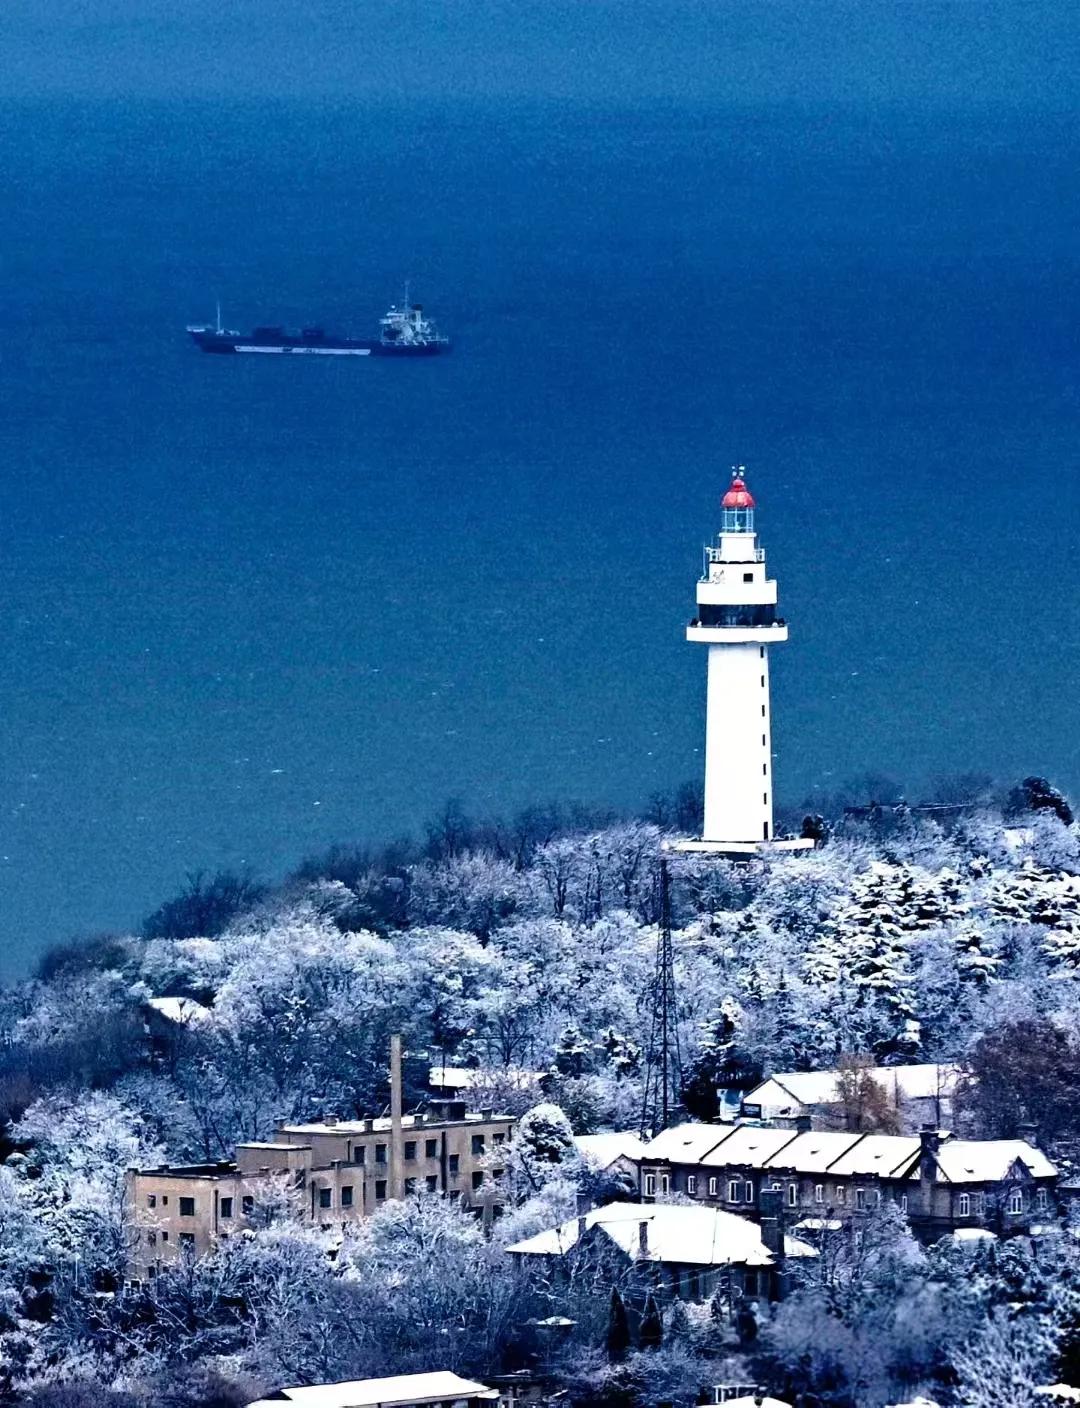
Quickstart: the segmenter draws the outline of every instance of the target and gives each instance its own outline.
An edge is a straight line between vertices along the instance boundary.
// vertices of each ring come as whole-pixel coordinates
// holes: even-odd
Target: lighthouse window
[[[754,576],[753,572],[745,572],[743,575],[743,581],[748,583],[754,581]]]
[[[767,773],[768,769],[767,764],[763,764],[763,775],[767,776]]]
[[[766,717],[766,705],[761,706],[762,717]]]
[[[766,684],[766,678],[764,674],[762,674],[761,679],[761,686],[764,688]]]
[[[765,659],[765,650],[762,645],[759,649],[761,659]]]

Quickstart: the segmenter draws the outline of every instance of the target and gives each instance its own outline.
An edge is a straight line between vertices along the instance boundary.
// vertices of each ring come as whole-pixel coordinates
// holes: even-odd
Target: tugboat
[[[258,326],[249,333],[223,328],[219,304],[215,326],[188,325],[186,331],[203,352],[223,354],[242,353],[341,356],[432,356],[448,350],[451,339],[438,332],[434,322],[424,316],[421,305],[410,303],[407,286],[403,303],[393,305],[380,320],[378,339],[363,339],[314,327],[294,331],[278,326]]]

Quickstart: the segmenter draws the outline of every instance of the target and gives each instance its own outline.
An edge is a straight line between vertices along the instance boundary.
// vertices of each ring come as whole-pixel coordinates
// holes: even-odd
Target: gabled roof
[[[745,1095],[744,1099],[749,1105],[788,1106],[794,1112],[796,1108],[830,1104],[839,1102],[838,1081],[842,1072],[836,1069],[810,1072],[780,1072],[773,1075]],[[902,1099],[926,1099],[951,1096],[959,1079],[960,1068],[952,1063],[925,1063],[891,1067],[868,1067],[865,1072],[890,1096]]]
[[[1033,1178],[1056,1177],[1057,1169],[1041,1151],[1019,1139],[988,1141],[960,1140],[949,1139],[942,1142],[936,1161],[943,1176],[951,1183],[999,1182],[1006,1179],[1014,1163],[1020,1162]]]
[[[764,1245],[758,1225],[718,1208],[669,1204],[642,1205],[620,1202],[601,1207],[508,1247],[507,1252],[523,1255],[564,1256],[577,1244],[582,1231],[603,1236],[633,1260],[641,1257],[641,1226],[645,1224],[645,1260],[671,1264],[707,1266],[734,1264],[762,1267],[773,1265],[773,1257]],[[795,1238],[785,1238],[786,1254],[793,1256],[816,1255],[814,1249]]]
[[[837,1158],[830,1166],[828,1172],[838,1176],[851,1176],[904,1177],[917,1168],[921,1146],[920,1138],[890,1135],[867,1134],[855,1137],[849,1150]]]
[[[574,1142],[584,1161],[595,1168],[607,1168],[618,1159],[622,1158],[638,1163],[645,1155],[645,1145],[638,1135],[632,1132],[607,1132],[597,1134],[576,1136]]]
[[[778,1156],[797,1136],[793,1130],[745,1124],[732,1127],[728,1135],[701,1162],[703,1167],[747,1167],[756,1169],[764,1166],[774,1155]]]
[[[836,1132],[811,1131],[793,1135],[788,1131],[791,1136],[788,1141],[764,1161],[762,1167],[778,1171],[787,1170],[808,1174],[825,1173],[835,1161],[848,1154],[861,1137],[856,1134]]]
[[[268,1398],[250,1404],[247,1408],[272,1408],[283,1403],[299,1405],[303,1408],[375,1408],[379,1405],[408,1404],[449,1401],[464,1398],[482,1397],[495,1401],[499,1392],[446,1371],[427,1373],[281,1389]]]
[[[699,1163],[711,1149],[732,1132],[731,1127],[722,1127],[698,1123],[686,1123],[663,1130],[646,1144],[644,1155],[645,1160],[668,1161],[674,1163]]]

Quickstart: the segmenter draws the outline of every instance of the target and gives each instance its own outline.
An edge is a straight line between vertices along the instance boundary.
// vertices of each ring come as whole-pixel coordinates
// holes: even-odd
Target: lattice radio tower
[[[651,1012],[641,1124],[642,1135],[659,1132],[673,1122],[681,1107],[682,1066],[678,1027],[670,903],[670,877],[667,857],[661,854],[659,869],[659,901],[660,918],[654,974],[649,993]]]

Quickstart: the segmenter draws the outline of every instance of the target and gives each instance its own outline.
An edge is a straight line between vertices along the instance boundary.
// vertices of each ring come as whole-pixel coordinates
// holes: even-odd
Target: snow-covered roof
[[[643,1157],[648,1160],[669,1161],[675,1163],[700,1163],[706,1154],[730,1133],[730,1129],[698,1123],[686,1123],[665,1129],[651,1139],[646,1145]]]
[[[379,1117],[370,1121],[358,1120],[319,1121],[281,1125],[278,1130],[278,1134],[321,1135],[343,1135],[352,1136],[375,1132],[389,1132],[392,1124],[390,1117]],[[460,1120],[444,1120],[441,1116],[433,1114],[422,1120],[415,1115],[403,1115],[402,1120],[402,1129],[417,1130],[438,1127],[447,1123],[461,1123]],[[470,1123],[511,1121],[514,1116],[494,1111],[489,1117],[479,1112],[468,1111],[464,1116],[464,1121]]]
[[[1019,1161],[1034,1178],[1056,1177],[1057,1169],[1042,1152],[1021,1140],[949,1140],[943,1141],[936,1159],[942,1174],[950,1183],[985,1182],[997,1182],[1005,1179],[1013,1165]]]
[[[772,1157],[778,1154],[797,1137],[790,1128],[781,1129],[746,1124],[729,1127],[718,1145],[700,1162],[707,1167],[740,1166],[758,1168],[765,1166]]]
[[[1080,1403],[1080,1388],[1063,1383],[1036,1387],[1033,1393],[1047,1398],[1053,1402],[1072,1403]]]
[[[203,1021],[210,1014],[210,1009],[193,999],[184,997],[152,997],[147,999],[145,1005],[151,1008],[166,1020],[180,1025]]]
[[[482,1083],[497,1075],[499,1083],[515,1088],[526,1088],[539,1082],[548,1073],[528,1070],[515,1067],[499,1068],[496,1072],[478,1068],[438,1064],[429,1068],[428,1083],[431,1090],[450,1091],[465,1093],[478,1081]]]
[[[427,1373],[280,1389],[270,1397],[250,1404],[248,1408],[278,1408],[282,1402],[299,1405],[303,1408],[376,1408],[380,1405],[403,1405],[481,1397],[493,1401],[498,1398],[498,1391],[460,1377],[447,1370]]]
[[[829,1167],[829,1173],[841,1176],[853,1176],[866,1175],[884,1177],[899,1177],[909,1173],[918,1162],[921,1145],[919,1137],[867,1134],[860,1136],[844,1136],[852,1140],[850,1149],[838,1157]]]
[[[646,1227],[644,1260],[672,1264],[706,1266],[737,1264],[760,1267],[773,1265],[773,1258],[763,1242],[759,1226],[725,1210],[708,1207],[667,1204],[644,1205],[618,1202],[597,1209],[507,1247],[508,1252],[524,1255],[559,1256],[567,1254],[578,1242],[580,1235],[595,1228],[633,1260],[642,1257],[641,1225]],[[785,1251],[792,1256],[814,1256],[815,1250],[796,1238],[785,1238]]]
[[[743,1124],[727,1129],[718,1126],[686,1124],[663,1132],[647,1145],[644,1159],[696,1165],[707,1168],[735,1168],[829,1174],[841,1177],[877,1176],[883,1178],[918,1178],[921,1143],[920,1137],[814,1131],[795,1134],[792,1130]],[[1056,1168],[1041,1152],[1022,1140],[955,1140],[943,1132],[936,1157],[940,1178],[952,1184],[991,1183],[1004,1181],[1018,1160],[1034,1178],[1056,1177]]]
[[[834,1104],[840,1100],[838,1085],[842,1072],[836,1069],[811,1072],[777,1072],[745,1095],[745,1101],[750,1104],[796,1112],[798,1108]],[[960,1067],[951,1063],[929,1063],[890,1067],[868,1067],[864,1072],[895,1099],[928,1099],[952,1096],[960,1075]]]
[[[962,1227],[954,1230],[950,1235],[953,1240],[960,1243],[974,1243],[997,1240],[996,1234],[988,1229],[973,1227]]]
[[[645,1145],[638,1135],[632,1132],[608,1132],[596,1134],[576,1136],[574,1142],[584,1161],[595,1168],[605,1169],[621,1158],[637,1163],[645,1156]]]

